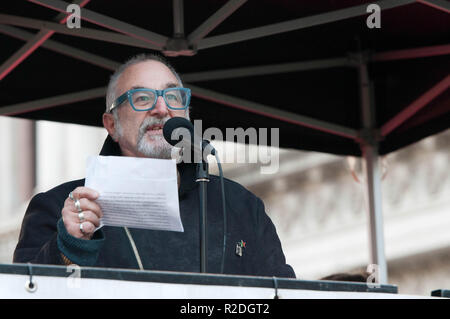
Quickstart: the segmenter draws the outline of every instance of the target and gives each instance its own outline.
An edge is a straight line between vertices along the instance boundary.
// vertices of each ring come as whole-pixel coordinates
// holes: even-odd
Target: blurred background
[[[277,228],[288,263],[292,265],[299,279],[313,280],[339,272],[357,273],[366,270],[369,262],[368,214],[365,204],[360,158],[331,155],[323,153],[279,149],[279,169],[276,175],[260,174],[260,164],[228,163],[224,165],[224,176],[242,184],[263,200],[267,211]],[[385,245],[388,267],[389,283],[397,285],[401,294],[429,295],[433,289],[450,288],[450,129],[382,157],[380,163],[383,176],[382,187]],[[0,116],[0,144],[2,148],[0,163],[0,263],[11,263],[23,216],[32,196],[72,179],[84,178],[86,157],[98,154],[106,136],[106,130],[89,126],[10,118]],[[226,142],[213,144],[221,152],[237,151],[258,152],[257,147]],[[211,173],[216,173],[217,169],[211,158]]]

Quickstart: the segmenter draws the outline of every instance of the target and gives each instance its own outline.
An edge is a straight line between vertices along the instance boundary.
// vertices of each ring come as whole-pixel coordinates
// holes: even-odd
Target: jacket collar
[[[195,163],[189,164],[183,163],[179,163],[181,164],[177,164],[177,168],[180,174],[180,180],[179,197],[181,198],[189,191],[196,187],[195,176],[196,178],[196,167]],[[106,156],[122,156],[122,153],[119,144],[112,139],[110,135],[108,135],[104,143],[99,155]]]

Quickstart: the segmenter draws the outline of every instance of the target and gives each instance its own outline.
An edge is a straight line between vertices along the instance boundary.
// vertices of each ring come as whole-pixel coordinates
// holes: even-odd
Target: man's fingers
[[[84,211],[81,213],[77,213],[77,217],[76,217],[79,223],[86,221],[88,221],[94,224],[95,228],[96,227],[100,226],[100,220],[96,214],[94,212],[90,211]],[[81,217],[83,218],[80,218]]]
[[[102,212],[100,206],[94,201],[99,197],[99,193],[96,191],[87,187],[81,186],[74,189],[71,193],[71,197],[69,194],[65,201],[62,211],[63,222],[69,234],[78,238],[89,239],[91,238],[95,230],[100,224],[100,219],[102,216]]]
[[[77,199],[86,198],[90,200],[95,200],[98,198],[99,194],[98,192],[90,188],[82,186],[78,187],[74,190],[72,192],[74,199]]]
[[[63,214],[64,220],[63,218],[64,223],[75,224],[79,224],[83,222],[88,221],[94,224],[96,228],[97,227],[100,226],[100,219],[96,213],[89,210],[85,210],[80,213],[76,212],[72,210],[63,209]]]
[[[88,221],[84,221],[86,222],[81,223],[79,227],[80,231],[81,234],[86,237],[90,238],[94,232],[96,227],[95,226],[94,224]]]
[[[103,216],[102,211],[100,207],[96,202],[89,200],[85,198],[83,198],[79,200],[80,203],[80,207],[81,211],[86,211],[88,210],[93,212],[94,213],[100,218]],[[76,207],[74,202],[72,203],[73,209],[73,211],[78,213],[78,211]]]

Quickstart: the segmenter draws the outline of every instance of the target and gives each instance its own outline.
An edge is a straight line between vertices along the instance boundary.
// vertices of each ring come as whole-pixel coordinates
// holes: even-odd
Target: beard
[[[146,157],[161,159],[173,159],[178,163],[180,162],[182,149],[171,145],[166,141],[163,135],[153,135],[147,134],[149,126],[159,124],[163,126],[171,117],[167,116],[163,118],[155,118],[150,117],[145,119],[139,128],[136,149],[140,153]],[[116,108],[112,112],[114,120],[114,124],[116,128],[113,138],[117,141],[123,137],[123,132],[118,113]],[[185,114],[185,118],[189,120],[190,118],[188,109]]]
[[[172,157],[173,146],[169,145],[161,133],[161,135],[151,135],[147,134],[150,126],[159,124],[163,126],[170,117],[166,117],[162,119],[154,118],[146,118],[139,128],[137,142],[137,150],[146,157],[162,159],[171,159]]]
[[[165,159],[178,158],[179,149],[167,143],[163,135],[151,135],[147,134],[148,128],[153,125],[159,124],[163,125],[170,117],[168,116],[162,119],[154,118],[146,118],[139,128],[136,149],[136,151],[149,158]],[[113,138],[117,141],[123,137],[123,130],[120,123],[117,113],[113,113],[116,130],[115,134]]]

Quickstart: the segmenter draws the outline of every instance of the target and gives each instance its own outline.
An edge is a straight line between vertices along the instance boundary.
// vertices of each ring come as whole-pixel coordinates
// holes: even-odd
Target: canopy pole
[[[388,284],[387,264],[384,249],[384,241],[383,220],[381,194],[381,175],[379,167],[379,159],[377,146],[366,144],[362,148],[364,159],[364,172],[366,183],[365,195],[369,210],[369,225],[370,247],[370,263],[378,266],[378,284]]]
[[[366,194],[365,198],[369,212],[369,220],[370,258],[371,264],[377,265],[377,272],[376,277],[379,284],[387,284],[388,278],[387,269],[387,265],[384,248],[384,237],[382,208],[381,185],[381,177],[379,161],[377,134],[375,127],[375,112],[374,99],[372,95],[366,60],[361,53],[359,68],[359,84],[362,112],[361,111],[363,126],[363,136],[360,146],[362,151],[364,162],[364,173],[366,184],[365,190]]]

